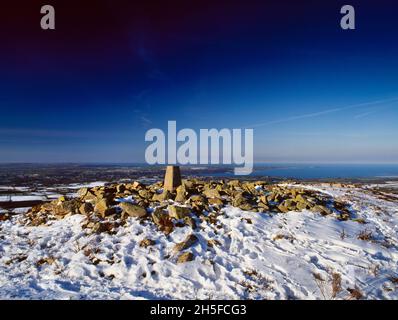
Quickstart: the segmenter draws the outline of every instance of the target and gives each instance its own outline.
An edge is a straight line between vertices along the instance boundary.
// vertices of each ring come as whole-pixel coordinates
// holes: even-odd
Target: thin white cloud
[[[152,121],[146,117],[145,116],[141,116],[141,119],[144,124],[151,125],[152,123]]]
[[[363,118],[376,113],[377,111],[378,110],[373,110],[371,111],[365,112],[354,116],[354,119],[358,119]]]
[[[303,114],[298,115],[270,121],[245,126],[244,128],[253,128],[260,127],[268,125],[281,123],[288,122],[296,120],[316,117],[345,110],[357,108],[368,106],[381,104],[398,101],[398,97],[386,99],[367,102],[340,107],[331,108],[326,110],[311,113]]]

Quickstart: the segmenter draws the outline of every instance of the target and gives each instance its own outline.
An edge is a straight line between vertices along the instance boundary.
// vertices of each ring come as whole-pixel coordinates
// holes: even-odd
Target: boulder
[[[189,202],[205,203],[207,202],[205,197],[204,197],[201,195],[196,194],[191,196],[190,195]]]
[[[187,189],[193,189],[195,185],[195,183],[194,179],[190,179],[192,180],[183,180],[183,186]]]
[[[221,196],[218,190],[214,189],[206,189],[201,193],[204,195],[208,198],[220,198]]]
[[[222,199],[218,198],[211,198],[209,199],[208,200],[208,201],[210,205],[223,206],[223,204],[224,204]]]
[[[297,210],[300,211],[304,210],[309,208],[309,205],[305,202],[298,202],[296,206]]]
[[[85,194],[85,195],[80,198],[84,201],[88,201],[93,203],[97,201],[98,199],[97,197],[92,191],[88,190]]]
[[[241,184],[242,183],[238,180],[232,180],[228,182],[227,185],[232,187],[236,187],[235,188],[240,186]]]
[[[121,184],[117,185],[116,189],[117,193],[124,193],[126,190],[126,186],[124,184]]]
[[[60,196],[57,200],[58,204],[62,202],[68,201],[67,200],[65,196]]]
[[[233,199],[232,204],[232,205],[236,207],[238,207],[247,203],[249,201],[241,194],[236,195]]]
[[[92,231],[95,233],[99,234],[103,232],[106,232],[111,233],[114,228],[116,227],[115,224],[112,223],[108,221],[104,221],[106,222],[99,222],[95,223],[93,227],[92,226]]]
[[[62,200],[62,202],[59,198],[58,201],[56,205],[54,205],[52,209],[54,214],[58,216],[64,216],[68,214],[80,214],[79,209],[81,205],[81,204],[80,200],[76,199],[70,200]]]
[[[135,217],[140,218],[145,217],[147,214],[147,212],[145,208],[141,206],[127,202],[123,202],[119,205],[122,210],[123,210],[123,214],[127,215],[131,217]]]
[[[193,234],[189,234],[182,242],[176,244],[174,248],[173,249],[174,252],[179,252],[184,250],[190,247],[198,242],[198,238]]]
[[[283,205],[287,208],[290,210],[288,211],[292,211],[296,210],[296,202],[292,199],[287,199],[283,201]]]
[[[312,211],[321,213],[323,215],[327,215],[332,214],[332,211],[328,208],[322,205],[316,205],[311,208]]]
[[[174,224],[169,216],[162,207],[157,207],[154,211],[151,216],[153,221],[158,227],[161,231],[163,231],[166,235],[172,232],[174,228]]]
[[[185,207],[174,205],[169,205],[168,208],[169,216],[176,219],[181,219],[189,215],[191,211],[189,207]]]
[[[189,216],[187,216],[183,218],[185,225],[187,225],[191,227],[192,229],[196,229],[197,227],[195,220],[191,217]]]
[[[152,196],[152,200],[154,201],[161,202],[171,199],[173,199],[173,196],[171,192],[166,190],[165,190],[161,193],[156,193]]]
[[[148,248],[146,247],[151,246],[155,245],[156,242],[154,240],[147,238],[145,240],[144,238],[141,242],[140,240],[139,246],[141,247]]]
[[[185,203],[186,200],[187,202],[187,197],[188,193],[185,186],[183,184],[176,189],[177,193],[175,199],[176,202]]]
[[[94,209],[93,205],[90,203],[86,202],[82,204],[79,208],[79,212],[84,215],[87,215],[91,213]]]
[[[242,204],[238,206],[241,210],[248,211],[252,211],[256,208],[253,205],[247,202],[247,203]]]
[[[110,203],[109,201],[105,199],[100,199],[102,200],[97,201],[94,208],[94,212],[98,214],[103,218],[114,213],[115,211],[112,207],[111,209]]]
[[[267,197],[264,195],[263,195],[259,197],[259,202],[260,202],[267,205],[268,203]]]
[[[81,198],[84,198],[89,191],[89,189],[85,187],[81,188],[77,191],[77,196]]]
[[[134,181],[133,183],[128,185],[128,188],[134,190],[138,190],[144,187],[143,184],[138,181]]]
[[[0,213],[0,221],[6,221],[10,219],[10,215],[7,213]]]
[[[284,204],[285,203],[282,203],[277,206],[277,207],[280,212],[284,213],[289,212],[288,206],[287,208]]]
[[[243,184],[242,185],[242,189],[248,192],[253,194],[257,194],[258,192],[255,187],[256,187],[255,183],[251,182],[247,182]]]
[[[95,192],[96,200],[101,200],[105,199],[105,200],[109,201],[113,200],[114,196],[113,193],[110,192],[105,190],[99,190]]]
[[[177,263],[183,263],[191,261],[194,259],[194,255],[190,252],[184,252],[186,253],[182,253],[177,259]]]
[[[270,210],[270,207],[266,204],[262,202],[259,202],[258,206],[261,210],[262,212],[266,212]]]
[[[153,195],[154,194],[150,191],[145,189],[142,189],[138,191],[139,196],[144,199],[152,199]]]

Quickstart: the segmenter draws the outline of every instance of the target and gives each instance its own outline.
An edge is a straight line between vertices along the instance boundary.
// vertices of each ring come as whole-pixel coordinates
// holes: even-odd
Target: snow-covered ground
[[[6,196],[0,196],[0,200],[1,202],[12,201],[31,201],[36,200],[43,201],[47,200],[45,196],[29,195],[16,196],[12,195]]]
[[[177,228],[167,237],[151,223],[129,218],[127,226],[119,228],[117,234],[111,235],[106,233],[87,235],[80,225],[85,216],[77,215],[53,222],[49,226],[25,227],[17,223],[18,215],[8,221],[0,222],[0,298],[11,299],[19,298],[34,299],[269,299],[348,299],[362,296],[366,299],[398,299],[398,203],[378,198],[371,190],[360,188],[339,188],[303,185],[318,190],[350,203],[357,219],[353,221],[339,221],[332,215],[324,217],[317,213],[307,211],[273,215],[247,212],[231,207],[225,208],[216,225],[203,222],[194,233],[200,241],[189,249],[195,256],[194,261],[177,264],[173,247],[193,231],[190,227]],[[155,245],[145,248],[139,246],[140,241],[146,238],[155,240]]]

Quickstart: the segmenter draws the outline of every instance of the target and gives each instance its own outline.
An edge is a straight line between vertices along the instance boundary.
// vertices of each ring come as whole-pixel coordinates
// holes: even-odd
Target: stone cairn
[[[117,233],[118,228],[126,224],[130,218],[139,219],[141,224],[153,224],[166,235],[170,234],[176,228],[186,226],[192,228],[193,233],[182,243],[176,246],[175,251],[182,251],[197,241],[194,231],[206,224],[213,224],[216,228],[220,223],[218,216],[223,215],[225,206],[232,206],[257,214],[285,214],[309,210],[324,215],[332,215],[341,220],[352,219],[350,205],[325,194],[297,186],[293,182],[288,185],[273,184],[268,181],[216,180],[203,180],[194,178],[182,180],[179,166],[167,166],[164,182],[160,181],[149,185],[136,181],[129,183],[115,183],[102,186],[80,189],[75,198],[61,197],[56,200],[40,205],[34,206],[24,217],[24,223],[31,226],[42,225],[75,214],[86,216],[82,223],[82,228],[86,229],[88,233],[99,233],[106,232],[112,234]],[[146,247],[154,244],[150,238],[140,245]],[[181,259],[191,260],[193,256],[185,252]]]

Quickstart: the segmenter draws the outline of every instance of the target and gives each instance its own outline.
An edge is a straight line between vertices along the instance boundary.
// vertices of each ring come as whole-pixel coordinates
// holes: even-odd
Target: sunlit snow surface
[[[177,228],[167,237],[152,224],[130,218],[126,227],[119,227],[117,234],[87,235],[80,225],[85,217],[76,215],[39,227],[24,227],[16,221],[22,217],[17,215],[10,221],[0,222],[0,298],[13,299],[226,299],[332,299],[331,274],[336,273],[341,275],[341,289],[335,299],[347,299],[351,295],[347,289],[357,288],[366,299],[398,299],[398,287],[391,279],[397,278],[398,262],[397,238],[398,228],[398,203],[377,198],[369,190],[336,188],[317,186],[304,186],[324,192],[351,203],[357,218],[363,218],[368,224],[363,224],[353,221],[338,221],[335,216],[324,217],[317,213],[306,211],[272,215],[246,212],[230,207],[226,209],[216,225],[203,222],[195,232],[200,241],[190,249],[195,255],[195,261],[177,265],[173,250],[174,244],[181,241],[192,231],[189,227]],[[357,235],[364,230],[372,232],[373,241],[358,240]],[[141,248],[138,242],[149,237],[157,242],[153,247]],[[36,264],[43,258],[54,258],[53,264]],[[217,240],[212,248],[207,246],[207,240]]]

